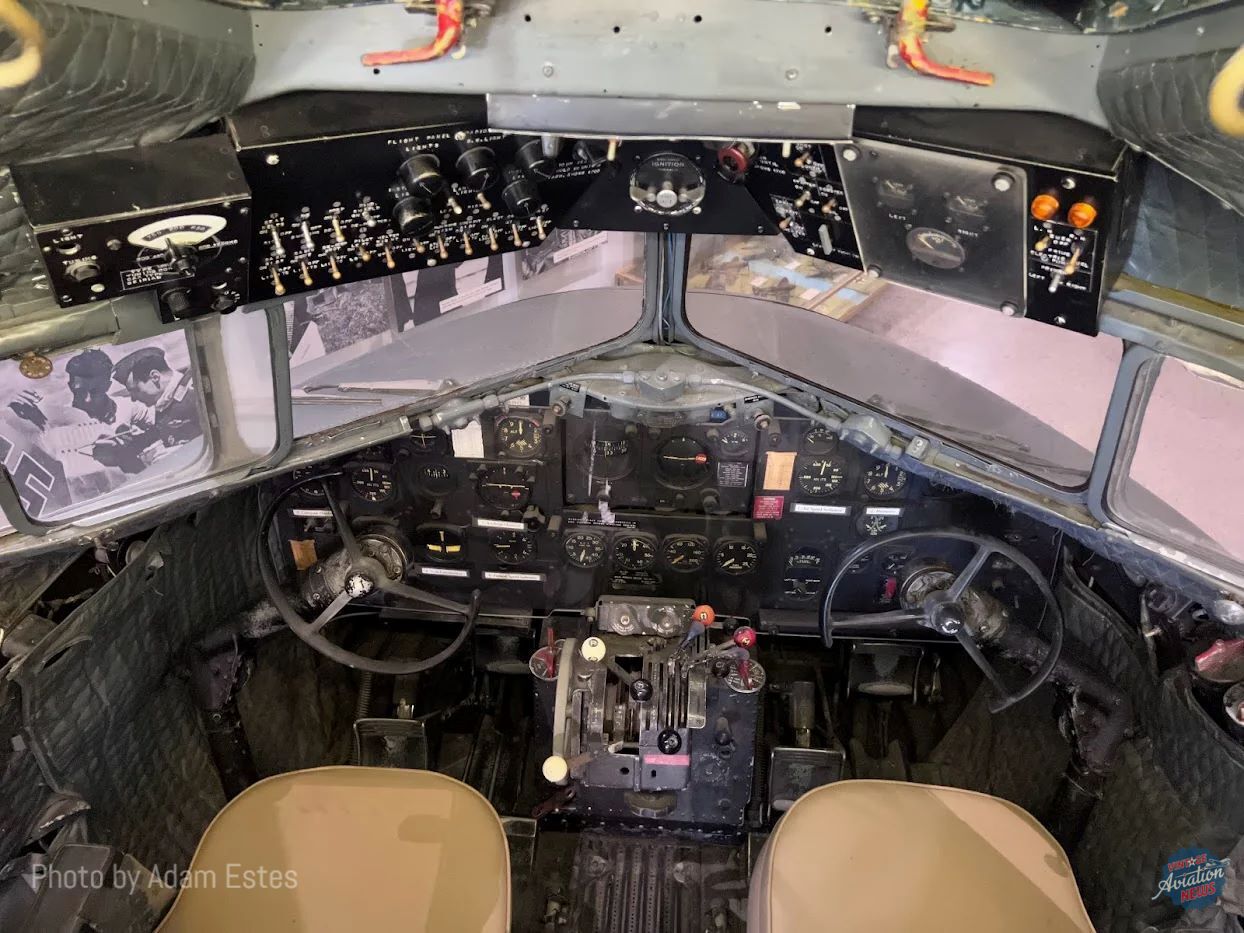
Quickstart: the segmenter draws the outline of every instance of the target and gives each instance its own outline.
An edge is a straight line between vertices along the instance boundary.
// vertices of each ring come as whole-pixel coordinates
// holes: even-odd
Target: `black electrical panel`
[[[168,143],[14,165],[11,173],[49,274],[52,292],[61,306],[69,307],[155,288],[163,317],[171,321],[214,311],[228,311],[247,300],[247,259],[250,247],[250,191],[229,141],[221,135],[188,138]]]

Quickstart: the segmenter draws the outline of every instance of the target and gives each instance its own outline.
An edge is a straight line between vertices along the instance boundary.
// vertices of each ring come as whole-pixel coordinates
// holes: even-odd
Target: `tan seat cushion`
[[[898,782],[861,780],[826,785],[801,797],[779,823],[763,849],[753,873],[749,901],[749,933],[827,933],[831,931],[945,931],[951,933],[1035,933],[1039,931],[1093,931],[1063,849],[1030,814],[1010,802],[971,791]]]
[[[328,767],[278,775],[253,785],[227,805],[208,827],[192,860],[186,884],[160,928],[161,933],[219,933],[223,931],[429,931],[433,933],[503,933],[509,929],[510,903],[509,857],[504,831],[497,813],[478,792],[457,780],[432,772],[354,767]]]

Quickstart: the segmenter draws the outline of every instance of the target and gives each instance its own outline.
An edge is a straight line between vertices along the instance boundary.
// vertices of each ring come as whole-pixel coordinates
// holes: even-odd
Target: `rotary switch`
[[[508,164],[503,170],[504,187],[502,193],[503,200],[510,211],[519,217],[528,218],[538,212],[541,206],[539,191],[535,183],[518,167]]]
[[[669,216],[680,216],[696,210],[705,197],[705,179],[695,162],[687,156],[672,151],[651,155],[637,166],[630,179],[630,194],[638,210]]]
[[[544,151],[541,139],[532,136],[517,149],[516,159],[520,167],[533,176],[540,178],[548,178],[552,176],[556,166],[556,158],[547,156]]]
[[[394,224],[403,235],[418,235],[426,232],[436,225],[437,218],[425,202],[415,197],[407,197],[399,200],[394,208],[393,215]]]
[[[495,154],[490,147],[476,143],[465,142],[459,144],[460,154],[455,164],[464,185],[474,191],[481,192],[495,184],[498,177],[498,169]]]
[[[412,196],[433,202],[444,193],[446,187],[445,178],[441,175],[439,159],[432,154],[418,154],[409,158],[401,164],[398,174],[404,187]]]

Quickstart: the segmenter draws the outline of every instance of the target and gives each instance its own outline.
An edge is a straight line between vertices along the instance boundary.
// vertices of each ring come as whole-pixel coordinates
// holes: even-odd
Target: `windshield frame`
[[[1099,324],[1100,332],[1122,339],[1123,348],[1087,479],[1073,488],[1060,486],[935,431],[808,380],[707,337],[693,327],[687,315],[686,286],[691,244],[689,236],[676,237],[677,272],[683,287],[672,289],[675,307],[671,311],[675,338],[821,397],[846,412],[871,415],[897,434],[899,445],[908,444],[904,456],[948,472],[970,485],[987,489],[992,496],[1041,513],[1047,521],[1062,522],[1085,537],[1101,536],[1177,564],[1199,580],[1244,591],[1244,564],[1223,552],[1162,536],[1113,507],[1119,485],[1125,481],[1142,425],[1146,403],[1163,357],[1171,357],[1244,380],[1244,313],[1179,294],[1164,293],[1123,275],[1104,305]]]

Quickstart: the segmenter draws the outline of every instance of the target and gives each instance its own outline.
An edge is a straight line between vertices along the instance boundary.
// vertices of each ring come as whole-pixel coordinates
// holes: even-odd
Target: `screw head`
[[[1010,174],[1003,172],[999,172],[993,177],[992,182],[994,189],[1000,192],[1009,192],[1014,186],[1015,180]]]
[[[280,164],[280,156],[276,153],[270,153],[265,156],[265,163],[270,166],[274,166]]]
[[[555,69],[552,63],[546,62],[542,68],[542,74],[546,77],[551,77],[555,74]]]
[[[858,148],[854,146],[845,146],[842,151],[842,156],[845,161],[850,162],[857,161],[860,155],[860,152]]]
[[[875,265],[870,265],[867,270],[867,274],[869,278],[878,279],[882,276],[882,271],[880,267]]]
[[[1070,176],[1066,176],[1061,181],[1062,188],[1066,190],[1074,190],[1077,185],[1076,179]]]
[[[1007,301],[1009,302],[1003,302],[1000,306],[1000,310],[1002,314],[1009,317],[1013,317],[1017,315],[1019,311],[1018,307],[1015,303]]]
[[[791,68],[786,70],[785,74],[786,80],[790,81],[794,81],[798,79],[799,75],[799,71],[795,68]]]
[[[1059,326],[1064,326],[1067,324],[1067,320],[1064,315],[1059,315],[1054,318],[1054,323]]]

